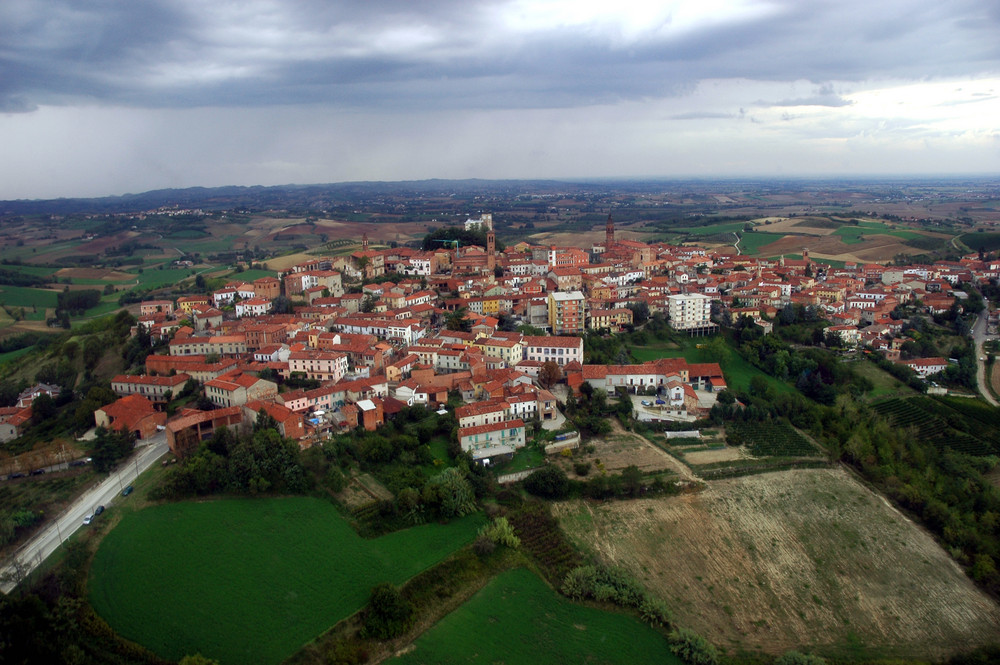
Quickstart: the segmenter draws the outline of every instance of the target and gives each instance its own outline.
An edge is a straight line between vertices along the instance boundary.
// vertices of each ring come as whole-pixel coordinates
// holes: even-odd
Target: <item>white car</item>
[[[642,400],[641,403],[642,406],[647,406],[647,407],[652,405],[652,402],[648,400]]]
[[[83,522],[84,525],[90,525],[94,519],[94,515],[91,514],[84,517]]]

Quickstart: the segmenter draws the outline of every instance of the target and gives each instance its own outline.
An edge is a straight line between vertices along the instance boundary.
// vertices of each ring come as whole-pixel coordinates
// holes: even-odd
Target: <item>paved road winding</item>
[[[54,520],[48,523],[3,564],[0,570],[0,591],[8,593],[77,530],[82,526],[84,517],[92,514],[98,505],[108,506],[121,496],[122,489],[132,483],[138,475],[152,466],[168,449],[165,432],[161,432],[138,445],[130,458],[119,465],[116,471],[98,485],[86,491]]]
[[[983,348],[983,344],[986,339],[988,310],[985,310],[979,314],[976,322],[973,327],[973,338],[975,343],[977,360],[977,384],[981,395],[987,402],[994,406],[1000,406],[991,394],[987,383],[986,364],[984,360],[985,354]]]

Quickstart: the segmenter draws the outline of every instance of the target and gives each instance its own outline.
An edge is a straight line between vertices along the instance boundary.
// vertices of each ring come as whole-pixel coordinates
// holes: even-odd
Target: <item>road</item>
[[[13,590],[19,581],[29,574],[81,526],[85,516],[92,514],[98,505],[108,506],[121,496],[122,489],[134,481],[137,476],[152,466],[168,449],[165,432],[161,432],[137,446],[131,457],[121,463],[116,471],[98,485],[86,491],[54,520],[48,523],[3,564],[0,570],[0,591],[6,594]]]
[[[981,395],[987,402],[994,406],[1000,406],[991,394],[987,384],[986,367],[986,363],[982,358],[986,357],[982,346],[987,337],[987,327],[988,309],[984,309],[979,315],[976,322],[973,327],[973,337],[976,349],[977,365],[977,384]]]

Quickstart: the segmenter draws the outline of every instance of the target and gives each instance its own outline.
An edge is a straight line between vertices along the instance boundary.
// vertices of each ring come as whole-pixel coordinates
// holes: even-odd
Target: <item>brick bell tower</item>
[[[487,268],[489,272],[493,272],[496,265],[496,251],[495,234],[491,227],[487,234],[487,245],[486,249],[487,257]]]
[[[605,250],[610,250],[614,243],[614,225],[611,214],[609,214],[606,225],[606,235]]]

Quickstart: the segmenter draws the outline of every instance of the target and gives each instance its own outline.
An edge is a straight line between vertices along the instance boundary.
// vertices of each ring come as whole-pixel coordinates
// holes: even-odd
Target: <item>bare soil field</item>
[[[809,218],[797,217],[790,218],[782,217],[771,217],[751,220],[757,224],[754,230],[778,234],[804,234],[822,236],[830,235],[836,231],[836,228],[831,228],[815,227],[809,226]],[[765,220],[770,223],[764,224]]]
[[[576,247],[588,249],[595,243],[603,243],[606,238],[605,228],[584,232],[547,232],[535,233],[528,237],[530,241],[537,244]],[[620,230],[616,227],[615,234],[616,239],[625,240],[631,240],[648,241],[650,235]]]
[[[687,463],[694,465],[700,465],[721,462],[735,461],[743,459],[752,459],[752,457],[740,448],[726,446],[728,447],[722,448],[689,452],[684,452],[684,458]]]
[[[338,500],[342,502],[348,509],[358,508],[380,500],[391,500],[394,496],[376,480],[368,474],[362,474],[352,478],[343,491],[336,495]]]
[[[991,372],[989,373],[990,381],[994,391],[1000,394],[1000,362],[994,362]]]
[[[726,650],[753,650],[776,655],[794,647],[828,655],[902,656],[933,660],[992,641],[1000,634],[1000,606],[980,592],[930,536],[840,468],[787,471],[716,481],[703,492],[665,498],[597,503],[578,501],[556,504],[554,510],[573,540],[605,561],[626,567],[673,608],[679,624],[692,628]]]
[[[124,281],[129,280],[134,281],[137,276],[126,272],[103,268],[63,268],[55,272],[55,275],[60,278],[85,279],[92,279],[114,281]]]
[[[624,430],[616,421],[613,432],[602,438],[589,440],[588,444],[594,447],[593,452],[585,453],[582,448],[578,450],[571,460],[556,455],[550,458],[563,466],[568,476],[576,477],[572,467],[572,462],[582,461],[592,463],[592,473],[602,469],[608,473],[618,473],[627,466],[634,465],[645,473],[670,471],[690,480],[694,479],[690,469],[678,460],[640,436]]]
[[[815,258],[827,258],[840,260],[864,262],[889,260],[897,254],[917,254],[923,251],[903,244],[902,239],[893,236],[879,235],[870,235],[862,243],[850,244],[843,243],[840,236],[813,237],[797,236],[787,236],[760,248],[758,254],[762,256],[774,256],[784,254],[800,254],[804,246],[808,248],[811,256]]]

